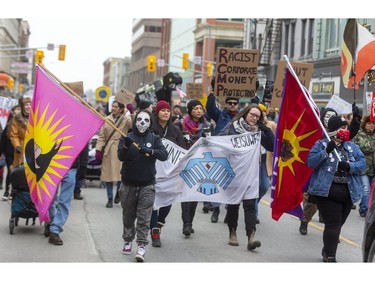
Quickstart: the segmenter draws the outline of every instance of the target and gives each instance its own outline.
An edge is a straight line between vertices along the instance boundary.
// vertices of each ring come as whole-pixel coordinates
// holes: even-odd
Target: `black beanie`
[[[191,112],[195,106],[199,105],[202,106],[203,109],[203,106],[199,100],[192,100],[188,102],[187,107],[188,114],[191,115]]]
[[[333,132],[337,131],[340,127],[347,125],[348,125],[348,122],[344,120],[343,120],[341,116],[333,116],[329,119],[328,124],[328,130],[329,132]]]
[[[143,101],[140,101],[139,105],[139,109],[142,110],[147,109],[151,104],[151,102],[145,100],[141,100]]]

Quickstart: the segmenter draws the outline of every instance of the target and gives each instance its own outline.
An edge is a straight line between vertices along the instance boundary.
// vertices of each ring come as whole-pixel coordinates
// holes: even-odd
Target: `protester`
[[[2,198],[5,201],[9,199],[10,195],[10,172],[11,166],[13,162],[14,156],[14,148],[10,140],[9,136],[10,126],[12,119],[14,115],[20,114],[21,110],[21,109],[20,105],[16,105],[12,107],[12,108],[5,127],[1,135],[0,144],[0,155],[4,156],[7,168],[8,173],[7,171],[5,182],[5,189],[4,194]]]
[[[375,170],[375,122],[370,121],[370,116],[366,116],[362,121],[361,128],[357,135],[353,138],[353,142],[357,144],[365,156],[366,162],[366,171],[361,174],[362,192],[361,199],[359,205],[359,215],[362,217],[366,217],[368,209],[368,203],[370,191],[370,187],[371,183],[374,178]]]
[[[208,95],[206,107],[207,113],[213,120],[216,124],[213,134],[214,136],[218,135],[223,128],[232,120],[234,116],[238,113],[239,99],[235,97],[226,97],[225,102],[226,107],[222,110],[219,109],[216,104],[216,99],[214,93],[215,81],[215,77],[211,81],[211,93]],[[204,202],[203,211],[204,213],[208,213],[208,211],[213,207],[213,212],[211,216],[211,223],[217,223],[220,212],[220,203],[215,202],[209,203],[211,202]]]
[[[49,209],[50,222],[45,224],[44,236],[49,237],[48,243],[55,245],[63,245],[63,241],[60,236],[60,233],[63,232],[63,228],[68,218],[69,214],[75,186],[76,180],[77,169],[80,163],[87,163],[88,155],[88,145],[86,145],[80,153],[75,161],[62,179],[59,186],[59,193],[57,189],[54,199]]]
[[[349,141],[350,137],[350,133],[347,129],[348,124],[345,119],[339,116],[332,116],[328,122],[328,132],[330,139],[325,138],[316,142],[309,152],[307,162],[308,166],[314,169],[308,190],[310,196],[313,196],[312,200],[316,203],[324,219],[323,245],[322,254],[324,262],[336,262],[336,253],[341,229],[345,222],[351,210],[352,205],[361,198],[361,183],[359,174],[365,171],[366,167],[365,158],[359,147],[354,143]],[[338,153],[339,159],[338,159],[334,149]]]
[[[152,117],[150,112],[146,110],[142,110],[136,114],[132,130],[126,137],[121,137],[118,147],[118,159],[122,162],[121,175],[122,183],[120,191],[120,198],[123,211],[122,217],[123,223],[123,233],[122,237],[124,241],[123,254],[128,255],[132,253],[132,242],[137,234],[136,240],[138,245],[137,253],[135,257],[138,262],[144,262],[146,247],[148,244],[148,237],[150,222],[155,197],[156,167],[155,169],[156,160],[165,161],[168,157],[168,153],[162,142],[161,138],[153,133],[150,129],[152,125]],[[140,150],[135,146],[140,146]]]
[[[24,162],[24,144],[26,129],[28,122],[29,115],[31,111],[31,103],[32,99],[29,97],[21,97],[19,100],[19,104],[21,108],[21,113],[15,114],[10,123],[10,129],[8,133],[9,137],[14,149],[13,161],[10,167],[10,171],[15,167],[19,165]]]
[[[212,127],[210,123],[206,119],[204,116],[204,110],[203,106],[199,100],[190,100],[187,105],[188,115],[185,116],[182,123],[184,135],[188,135],[187,144],[188,149],[201,137],[206,137],[206,133],[211,133]],[[188,237],[195,232],[192,227],[196,209],[198,202],[182,202],[181,205],[182,212],[183,230],[183,234]]]
[[[118,192],[121,182],[121,173],[120,175],[121,163],[117,156],[117,149],[121,134],[106,122],[102,126],[99,133],[99,137],[96,146],[96,160],[102,160],[100,180],[105,182],[108,200],[106,206],[108,208],[113,208],[113,203],[118,204],[120,200]],[[112,113],[108,116],[106,118],[108,122],[112,122],[118,129],[120,131],[126,134],[131,127],[131,118],[124,115],[125,105],[115,100],[112,105]],[[114,199],[113,195],[113,185],[116,184],[116,194]]]
[[[231,135],[240,134],[248,132],[256,132],[261,131],[261,145],[268,151],[273,151],[274,141],[274,136],[271,130],[264,123],[264,117],[261,110],[257,104],[251,104],[246,107],[234,117],[230,123],[225,126],[219,135]],[[249,251],[261,246],[261,242],[255,239],[256,225],[256,206],[257,198],[249,199],[242,200],[244,212],[246,233],[248,240],[247,248]],[[239,245],[236,232],[238,224],[239,208],[240,204],[227,204],[227,217],[229,232],[229,245],[235,246]]]
[[[153,132],[157,135],[162,139],[166,139],[172,142],[185,149],[186,149],[186,144],[180,128],[172,123],[171,119],[171,115],[170,106],[168,102],[161,100],[156,105],[154,115],[154,121],[152,127]],[[160,208],[159,210],[154,210],[152,213],[150,225],[152,242],[152,246],[157,247],[161,247],[161,241],[160,239],[161,229],[164,225],[167,217],[171,209],[172,205],[168,205]]]

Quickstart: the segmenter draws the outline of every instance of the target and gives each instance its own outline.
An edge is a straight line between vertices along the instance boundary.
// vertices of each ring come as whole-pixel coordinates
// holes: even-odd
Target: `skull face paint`
[[[135,125],[139,132],[143,134],[150,126],[150,115],[145,112],[140,112],[137,117]]]

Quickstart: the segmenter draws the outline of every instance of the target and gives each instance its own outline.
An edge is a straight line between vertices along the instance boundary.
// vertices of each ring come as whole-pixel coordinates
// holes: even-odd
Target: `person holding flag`
[[[361,186],[360,173],[364,172],[366,168],[366,164],[364,156],[358,145],[349,141],[350,137],[350,132],[347,128],[348,123],[341,116],[332,116],[328,122],[328,133],[330,139],[326,138],[317,141],[308,153],[307,163],[313,170],[308,191],[313,200],[317,205],[324,219],[323,245],[322,254],[324,262],[336,262],[336,253],[341,229],[350,213],[352,205],[361,198]]]

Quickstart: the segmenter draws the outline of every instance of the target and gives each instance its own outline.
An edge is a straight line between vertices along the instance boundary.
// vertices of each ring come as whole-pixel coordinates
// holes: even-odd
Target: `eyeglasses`
[[[247,113],[252,117],[257,119],[258,121],[260,118],[260,116],[251,112]]]
[[[239,103],[237,102],[227,102],[228,105],[237,105]]]

